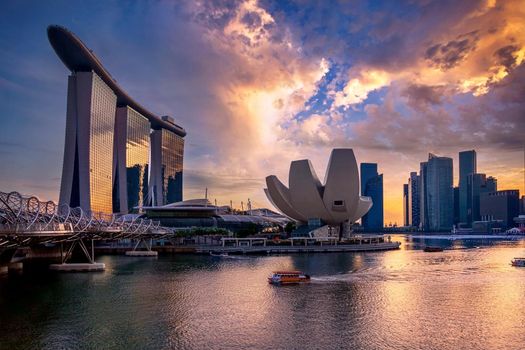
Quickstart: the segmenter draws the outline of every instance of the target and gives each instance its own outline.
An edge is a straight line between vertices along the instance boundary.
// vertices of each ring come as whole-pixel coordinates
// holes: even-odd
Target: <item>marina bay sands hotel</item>
[[[161,205],[182,200],[182,181],[184,142],[185,130],[174,122],[173,118],[166,116],[159,117],[145,108],[129,96],[117,83],[89,48],[85,46],[79,38],[65,28],[58,26],[48,26],[47,33],[51,45],[64,64],[71,72],[68,79],[65,146],[59,202],[95,212],[110,213],[114,212],[127,213],[136,206]]]

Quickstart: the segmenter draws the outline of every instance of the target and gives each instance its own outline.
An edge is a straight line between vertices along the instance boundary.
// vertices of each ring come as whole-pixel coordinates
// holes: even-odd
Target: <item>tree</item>
[[[290,221],[285,225],[284,230],[287,234],[291,234],[296,228],[296,223],[294,221]]]

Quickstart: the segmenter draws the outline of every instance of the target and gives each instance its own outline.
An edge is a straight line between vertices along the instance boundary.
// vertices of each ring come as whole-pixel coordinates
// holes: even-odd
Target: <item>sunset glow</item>
[[[11,116],[1,130],[3,164],[13,164],[0,170],[0,187],[32,194],[57,201],[60,178],[66,110],[63,96],[67,87],[64,81],[65,68],[58,62],[46,41],[45,28],[50,23],[61,23],[79,34],[127,90],[154,111],[169,111],[187,131],[184,171],[184,198],[203,198],[206,187],[212,200],[239,207],[250,199],[254,207],[272,207],[263,194],[264,177],[274,173],[286,182],[289,161],[308,157],[322,174],[331,149],[335,147],[353,147],[358,162],[376,162],[384,176],[384,223],[402,223],[402,185],[430,152],[454,158],[454,177],[457,186],[458,151],[476,149],[478,156],[478,171],[497,178],[499,189],[518,189],[524,193],[525,64],[525,8],[521,0],[448,2],[430,1],[410,3],[386,2],[380,6],[361,2],[344,4],[248,0],[239,2],[161,2],[145,9],[139,4],[121,6],[115,3],[106,4],[104,11],[97,10],[97,5],[88,3],[76,12],[59,11],[59,4],[50,18],[38,17],[38,6],[50,7],[54,4],[34,4],[29,21],[15,40],[11,23],[16,16],[6,17],[5,13],[24,13],[26,8],[13,2],[2,16],[3,48],[0,81],[3,114]],[[86,12],[99,12],[105,26],[83,20]],[[126,15],[126,26],[115,19]],[[21,134],[35,142],[21,141]]]

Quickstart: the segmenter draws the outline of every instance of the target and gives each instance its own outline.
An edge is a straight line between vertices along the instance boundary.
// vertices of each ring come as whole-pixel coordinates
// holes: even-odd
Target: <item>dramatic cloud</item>
[[[436,44],[426,50],[425,57],[428,60],[435,66],[445,71],[456,66],[463,61],[464,61],[469,53],[475,50],[478,39],[476,31],[470,33],[459,35],[456,39],[444,44]]]
[[[457,168],[457,151],[476,148],[479,155],[479,170],[498,177],[500,188],[523,188],[523,134],[525,130],[525,8],[520,0],[496,1],[429,0],[385,3],[373,1],[338,2],[324,1],[218,0],[119,5],[113,2],[102,7],[92,4],[63,4],[51,12],[36,8],[30,10],[17,3],[7,5],[0,18],[3,30],[0,42],[5,53],[0,62],[0,85],[7,93],[1,100],[3,121],[9,119],[7,127],[15,132],[0,131],[7,145],[15,144],[22,134],[38,135],[41,145],[46,137],[53,140],[49,146],[55,158],[46,160],[49,175],[42,187],[46,196],[57,192],[62,149],[65,108],[66,72],[47,44],[44,33],[45,25],[56,22],[66,25],[80,36],[100,57],[103,63],[130,93],[149,108],[160,113],[171,113],[187,129],[184,188],[186,198],[202,197],[207,186],[212,199],[238,206],[250,198],[254,206],[270,206],[262,191],[265,175],[276,174],[286,182],[289,161],[309,157],[321,173],[332,147],[354,147],[358,162],[378,162],[385,180],[385,222],[401,222],[402,184],[430,152],[454,157]],[[37,178],[28,176],[42,171],[15,158],[16,148],[9,146],[0,153],[2,160],[15,161],[16,165],[0,174],[1,186],[23,186]],[[9,25],[21,18],[32,18],[23,41],[13,42]],[[10,120],[34,120],[43,113],[48,128]]]

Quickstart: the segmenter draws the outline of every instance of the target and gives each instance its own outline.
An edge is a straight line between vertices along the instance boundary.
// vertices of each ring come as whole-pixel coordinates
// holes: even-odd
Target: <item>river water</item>
[[[525,256],[525,241],[477,240],[428,240],[397,235],[392,238],[404,243],[398,251],[359,253],[329,253],[323,254],[225,258],[185,255],[164,255],[157,259],[120,256],[100,256],[97,260],[106,264],[107,271],[99,273],[27,273],[0,278],[0,349],[163,349],[449,349],[525,349],[525,268],[514,268],[509,263],[514,256]],[[312,275],[312,284],[281,287],[267,285],[266,276],[275,269],[300,269]],[[448,249],[439,253],[425,253],[421,249],[425,244],[440,245]]]

